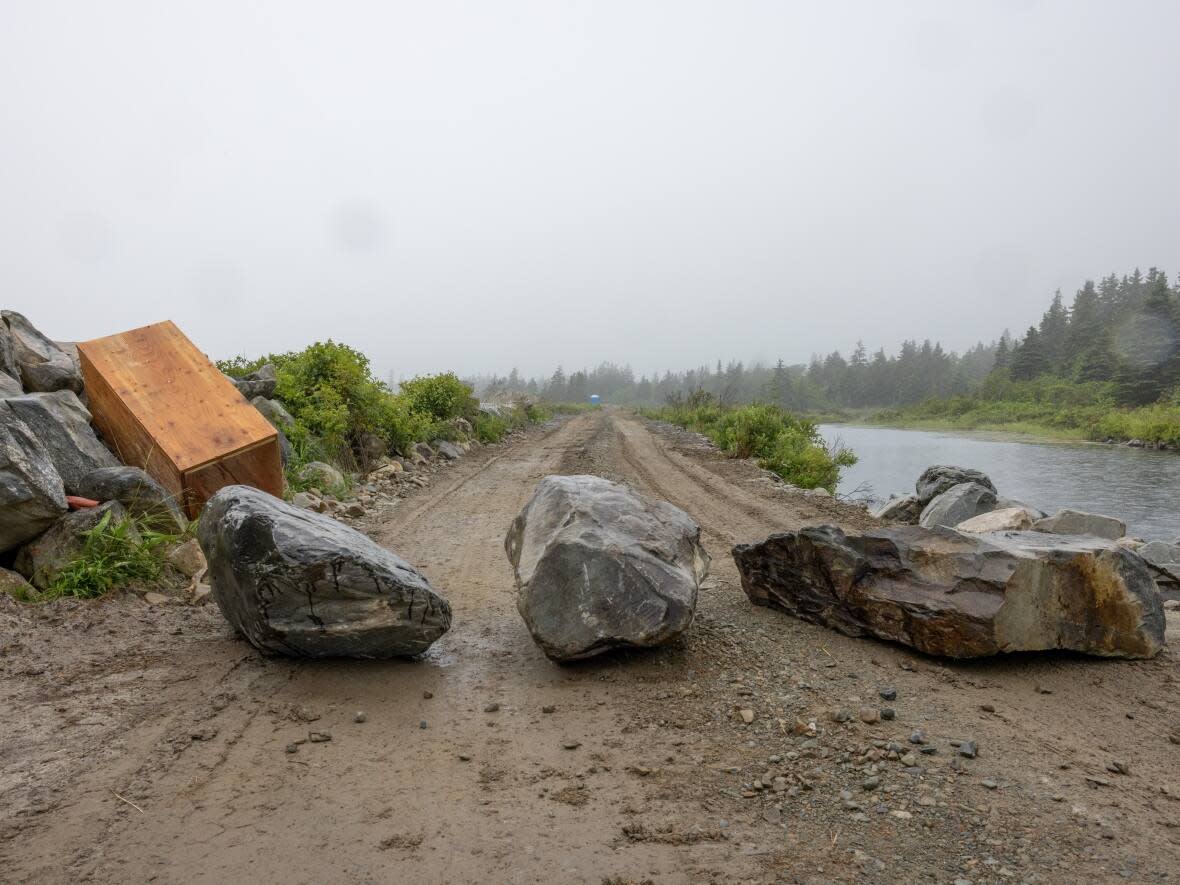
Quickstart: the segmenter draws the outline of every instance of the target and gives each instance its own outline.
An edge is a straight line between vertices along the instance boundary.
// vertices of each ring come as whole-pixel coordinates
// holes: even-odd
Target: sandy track
[[[29,617],[1,609],[19,640],[4,650],[0,700],[18,715],[0,752],[0,879],[16,882],[585,882],[874,881],[1108,881],[1166,881],[1180,876],[1180,778],[1168,732],[1180,722],[1180,681],[1175,661],[1098,662],[1053,655],[948,666],[881,643],[852,640],[745,603],[727,547],[808,522],[864,523],[863,513],[830,501],[786,493],[750,464],[724,460],[686,435],[610,411],[578,417],[514,445],[467,458],[399,507],[373,535],[419,567],[452,602],[456,625],[421,662],[297,662],[262,658],[231,636],[212,608],[147,610],[128,599]],[[558,668],[537,652],[517,614],[502,537],[539,478],[552,473],[589,472],[624,479],[683,507],[700,522],[715,566],[690,637],[666,649]],[[852,821],[838,794],[863,780],[854,756],[873,739],[902,739],[918,727],[942,748],[915,774],[888,773],[863,822]],[[829,709],[872,702],[882,685],[898,689],[896,723],[827,723]],[[776,755],[789,755],[794,795],[743,797],[743,791]],[[778,725],[815,718],[826,733],[813,748]],[[977,739],[981,758],[957,765],[947,739]],[[332,741],[285,748],[311,731],[331,732]],[[1104,771],[1111,757],[1130,763],[1130,777]],[[733,716],[739,705],[758,711],[752,727]],[[937,805],[915,805],[917,795],[936,796]],[[54,651],[66,634],[70,653]]]

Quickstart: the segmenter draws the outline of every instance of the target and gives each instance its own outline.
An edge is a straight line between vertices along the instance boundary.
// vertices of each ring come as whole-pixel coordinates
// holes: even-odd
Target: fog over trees
[[[880,347],[871,351],[860,339],[847,351],[813,356],[808,365],[734,360],[654,375],[636,375],[630,366],[604,362],[592,369],[558,366],[548,378],[524,378],[515,369],[506,376],[490,375],[470,379],[482,397],[492,398],[521,393],[552,401],[583,401],[594,393],[613,403],[642,405],[674,402],[699,391],[724,404],[766,402],[797,410],[899,406],[974,392],[986,383],[1021,382],[1049,376],[1077,383],[1110,383],[1119,405],[1145,405],[1168,395],[1180,379],[1180,280],[1172,288],[1165,272],[1153,267],[1145,273],[1109,274],[1097,282],[1087,279],[1068,304],[1059,289],[1039,322],[1015,337],[1006,330],[992,342],[979,342],[960,355],[927,338],[905,340],[893,354]]]

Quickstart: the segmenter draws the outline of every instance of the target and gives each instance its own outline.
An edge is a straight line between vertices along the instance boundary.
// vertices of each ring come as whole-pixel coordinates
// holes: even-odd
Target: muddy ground
[[[945,663],[876,641],[852,639],[747,603],[728,552],[732,544],[810,523],[866,524],[863,510],[790,492],[750,464],[722,459],[696,436],[607,410],[533,431],[506,447],[479,449],[363,528],[423,570],[454,606],[454,628],[422,661],[308,662],[264,658],[232,635],[214,606],[148,606],[132,595],[30,608],[0,598],[0,880],[7,882],[325,883],[584,882],[1155,882],[1180,880],[1180,674],[1174,613],[1167,652],[1147,662],[1104,661],[1059,654],[1013,656],[972,663]],[[515,609],[511,571],[502,549],[503,534],[541,476],[577,471],[624,479],[685,509],[702,524],[713,567],[693,628],[682,641],[656,652],[615,655],[569,667],[554,666],[536,650]],[[888,706],[896,719],[866,724],[859,719]],[[966,759],[952,741],[977,743],[978,756]],[[305,742],[310,732],[331,734],[328,742]]]

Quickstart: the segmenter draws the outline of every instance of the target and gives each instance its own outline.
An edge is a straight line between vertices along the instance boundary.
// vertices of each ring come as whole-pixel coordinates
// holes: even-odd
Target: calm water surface
[[[912,493],[916,479],[928,465],[949,464],[982,470],[992,479],[1001,495],[1016,498],[1051,513],[1065,507],[1121,517],[1128,525],[1128,534],[1171,542],[1180,537],[1180,453],[1150,451],[1105,445],[1014,440],[992,436],[842,425],[821,425],[820,430],[829,443],[838,439],[857,453],[860,462],[845,472],[838,491],[848,493],[860,486],[870,486],[875,497]]]

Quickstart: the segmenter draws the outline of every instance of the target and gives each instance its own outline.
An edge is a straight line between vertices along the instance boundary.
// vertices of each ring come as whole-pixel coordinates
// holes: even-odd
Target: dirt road
[[[808,523],[864,524],[863,510],[789,492],[748,463],[724,460],[693,436],[610,411],[586,415],[459,461],[370,532],[421,569],[454,606],[454,628],[423,660],[390,663],[304,662],[263,658],[230,633],[214,607],[145,606],[133,597],[24,610],[7,600],[0,610],[0,706],[7,712],[0,750],[0,879],[6,882],[589,882],[979,882],[1175,881],[1180,878],[1180,746],[1168,737],[1180,724],[1180,672],[1173,652],[1149,662],[1107,662],[1050,654],[949,665],[883,643],[851,639],[746,603],[728,552],[730,545]],[[665,649],[557,667],[537,652],[515,610],[512,575],[502,547],[504,532],[542,475],[584,472],[620,478],[682,507],[701,523],[714,566],[689,637]],[[861,722],[860,709],[894,708],[893,721]],[[978,758],[959,756],[956,740],[976,741]],[[797,720],[817,727],[815,734],[791,734]],[[329,741],[302,743],[312,731],[332,735]],[[1130,774],[1106,770],[1117,760]]]

